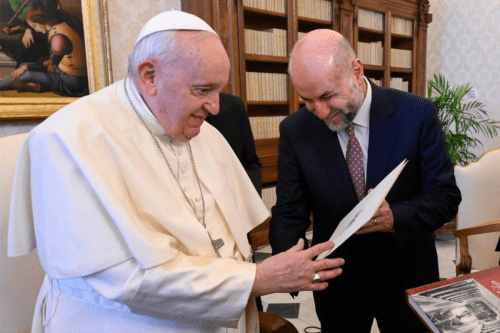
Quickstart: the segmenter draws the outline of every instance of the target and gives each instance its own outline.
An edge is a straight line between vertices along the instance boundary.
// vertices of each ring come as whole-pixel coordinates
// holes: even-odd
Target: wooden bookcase
[[[269,186],[273,186],[277,179],[278,131],[279,120],[294,112],[300,108],[300,102],[287,73],[288,65],[288,55],[291,51],[300,34],[319,28],[335,29],[334,22],[334,2],[327,0],[315,0],[316,5],[325,7],[322,16],[301,5],[300,0],[283,0],[275,1],[274,4],[279,3],[279,7],[262,6],[266,1],[245,1],[237,1],[238,9],[237,13],[239,32],[245,32],[239,34],[240,96],[245,102],[252,125],[252,129],[256,138],[256,149],[262,164],[263,184]],[[265,47],[255,49],[248,47],[248,32],[256,31],[262,35],[273,28],[285,33],[283,39],[278,41],[279,49],[279,55],[262,55],[267,53]],[[249,80],[245,76],[262,72],[265,80]],[[281,75],[281,80],[276,81],[271,78],[276,74]],[[255,101],[253,90],[259,90],[258,94],[259,99]],[[274,98],[277,92],[279,96],[285,92],[286,98]],[[266,82],[265,77],[271,77],[270,82]],[[311,4],[312,0],[301,2]],[[261,44],[258,37],[256,43]]]
[[[359,57],[364,61],[365,75],[370,78],[380,80],[380,85],[391,86],[391,79],[404,80],[410,92],[425,95],[425,76],[427,27],[431,20],[428,0],[182,0],[182,10],[195,14],[209,23],[219,34],[230,58],[232,67],[229,82],[223,91],[242,97],[252,123],[252,129],[256,138],[256,148],[263,167],[262,171],[264,186],[273,186],[277,178],[278,132],[277,121],[265,123],[272,117],[277,120],[300,109],[301,104],[287,74],[288,55],[301,34],[319,28],[335,29],[349,39]],[[372,64],[359,53],[361,43],[370,44],[378,41],[380,54],[378,58],[379,64]],[[263,45],[259,51],[248,40],[249,36],[257,35],[257,43]],[[367,13],[379,17],[376,26],[366,21]],[[395,54],[405,53],[404,67],[400,62],[395,63]],[[269,50],[269,38],[273,41],[271,48],[279,44],[279,51]],[[277,74],[282,74],[278,81],[271,79]],[[279,38],[268,37],[278,31]],[[253,75],[249,85],[248,75]],[[409,28],[404,29],[404,24],[409,24]]]
[[[344,6],[345,11],[353,13],[354,17],[353,36],[352,43],[355,50],[365,63],[364,67],[366,76],[380,81],[380,85],[389,86],[423,95],[425,94],[425,79],[427,26],[433,18],[428,12],[429,6],[427,1],[393,0],[361,0],[356,2],[356,6]],[[381,46],[381,53],[380,62],[370,61],[370,57],[363,57],[360,48],[361,44],[372,45],[378,42]],[[407,85],[406,89],[398,86],[398,79]]]

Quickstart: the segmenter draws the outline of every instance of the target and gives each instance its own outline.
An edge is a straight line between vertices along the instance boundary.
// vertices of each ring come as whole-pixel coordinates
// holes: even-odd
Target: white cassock
[[[57,112],[31,131],[21,148],[14,182],[9,225],[9,256],[25,255],[36,247],[46,277],[39,294],[32,332],[258,332],[258,319],[254,300],[250,296],[256,272],[255,264],[250,263],[252,254],[246,233],[268,218],[268,212],[240,163],[221,134],[209,124],[203,124],[200,133],[190,143],[206,207],[206,229],[198,220],[168,168],[153,139],[129,103],[124,92],[124,83],[135,107],[156,138],[188,198],[193,204],[198,215],[202,215],[202,200],[186,144],[171,140],[148,109],[128,79],[118,82],[96,93],[80,99]],[[221,259],[216,258],[207,230],[214,240],[222,238]]]

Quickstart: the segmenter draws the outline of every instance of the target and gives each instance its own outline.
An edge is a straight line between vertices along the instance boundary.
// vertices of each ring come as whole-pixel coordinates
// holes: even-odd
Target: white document
[[[322,253],[315,260],[323,259],[336,249],[346,240],[356,232],[371,219],[374,214],[379,208],[385,199],[386,196],[406,164],[407,160],[405,159],[390,173],[369,193],[343,218],[332,235],[329,240],[335,243],[334,247],[330,250]]]

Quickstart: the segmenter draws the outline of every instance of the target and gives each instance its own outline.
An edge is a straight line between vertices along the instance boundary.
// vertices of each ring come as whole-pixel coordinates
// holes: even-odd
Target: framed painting
[[[79,0],[56,0],[58,12],[66,10],[68,14],[78,22],[82,32],[78,36],[84,35],[79,42],[84,44],[84,59],[80,60],[86,65],[86,71],[81,72],[80,76],[87,75],[88,83],[88,93],[94,92],[110,84],[112,75],[111,65],[108,20],[107,1]],[[47,117],[62,107],[74,101],[80,97],[69,97],[65,94],[45,89],[41,92],[23,90],[15,86],[0,91],[0,122],[38,121]],[[12,22],[6,22],[21,17],[24,8],[24,19],[27,19],[34,31],[36,27],[33,23],[36,5],[40,6],[55,1],[51,0],[18,0],[19,8],[7,8],[11,11],[7,17],[12,17],[8,21],[4,14],[2,18],[2,35],[5,39],[4,27],[9,23],[12,27]],[[9,52],[3,43],[0,52],[0,70],[3,70],[2,80],[7,77],[11,77],[14,69],[20,66],[21,61],[13,56],[14,52]],[[6,0],[0,0],[1,9],[10,4],[14,1]],[[33,9],[27,14],[26,7],[33,4]],[[68,33],[69,38],[80,38],[72,36]],[[34,84],[32,81],[25,84]],[[45,38],[49,37],[45,33]]]

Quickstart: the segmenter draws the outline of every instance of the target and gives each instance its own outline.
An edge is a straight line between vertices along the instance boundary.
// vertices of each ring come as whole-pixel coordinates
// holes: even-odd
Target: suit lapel
[[[397,126],[391,126],[390,119],[394,111],[392,106],[388,101],[383,89],[375,85],[370,82],[372,89],[372,101],[370,111],[370,121],[369,144],[368,155],[367,178],[366,186],[367,190],[376,186],[391,170],[387,170],[397,137]]]
[[[326,126],[322,120],[312,115],[313,118],[311,122],[313,142],[318,158],[328,177],[330,190],[334,192],[337,197],[341,198],[348,207],[354,207],[358,202],[343,153],[336,133],[332,131]]]

